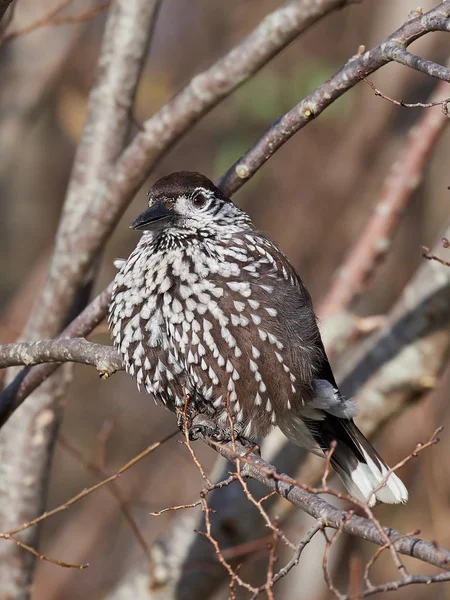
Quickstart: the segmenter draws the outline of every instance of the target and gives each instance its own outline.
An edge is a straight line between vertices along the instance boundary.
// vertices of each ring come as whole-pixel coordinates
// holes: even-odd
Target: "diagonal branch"
[[[99,214],[91,221],[86,218],[90,208],[96,202],[98,197],[105,198],[106,182],[118,157],[123,149],[130,126],[129,116],[153,25],[161,0],[143,1],[129,3],[122,0],[117,0],[112,5],[107,23],[97,70],[97,79],[90,95],[88,116],[81,140],[78,146],[46,283],[30,318],[24,337],[52,337],[59,334],[73,298],[93,261],[94,255],[85,253],[85,243],[91,229],[100,230],[103,213]],[[85,261],[85,268],[81,274],[76,267],[79,260]]]
[[[223,457],[230,461],[244,461],[242,467],[243,475],[253,478],[291,503],[295,506],[329,527],[336,529],[342,528],[343,532],[360,537],[382,547],[386,544],[386,537],[393,541],[393,545],[397,552],[410,556],[449,571],[450,563],[450,550],[425,541],[413,536],[404,536],[399,532],[391,528],[384,527],[382,533],[377,525],[368,519],[354,514],[349,517],[347,511],[336,508],[290,477],[277,471],[274,466],[262,459],[259,455],[252,453],[238,442],[234,441],[235,450],[231,444],[212,445]]]
[[[13,0],[0,0],[0,21],[1,21],[5,14],[7,10],[11,4]]]
[[[393,164],[381,190],[369,220],[345,259],[343,265],[337,272],[319,310],[320,316],[324,320],[350,307],[365,289],[373,276],[375,269],[388,254],[393,237],[397,230],[406,206],[413,196],[413,192],[421,182],[431,153],[444,132],[450,120],[442,111],[437,109],[423,112],[417,123],[410,129],[400,156]],[[436,87],[430,99],[430,103],[441,100],[443,94],[448,93],[448,84],[442,81]]]
[[[26,328],[25,337],[33,339],[55,336],[60,332],[74,298],[78,298],[78,293],[70,293],[65,304],[59,302],[57,289],[73,277],[72,260],[82,248],[77,246],[74,232],[82,236],[84,227],[77,219],[83,207],[89,204],[104,188],[104,180],[124,145],[129,126],[128,111],[131,106],[145,55],[158,1],[138,0],[130,3],[123,0],[115,0],[109,12],[98,65],[96,83],[91,94],[88,120],[78,149],[47,282]],[[62,397],[69,382],[65,369],[35,394],[32,401],[22,408],[1,432],[0,443],[1,462],[4,467],[2,475],[3,491],[0,502],[0,528],[7,528],[9,523],[31,519],[42,511],[45,499],[50,461],[61,412],[57,401]],[[28,596],[34,561],[30,561],[30,555],[21,548],[12,544],[0,546],[0,596],[25,600]],[[27,531],[23,541],[29,546],[35,546],[38,531]],[[88,273],[88,269],[78,281],[77,290],[82,287]],[[24,481],[29,482],[24,490]]]
[[[450,29],[450,1],[446,0],[424,15],[420,14],[409,20],[400,28],[371,50],[351,58],[346,65],[326,82],[287,113],[275,121],[250,150],[232,166],[217,183],[226,194],[231,194],[238,190],[245,182],[254,175],[273,154],[297,132],[318,116],[331,104],[360,81],[389,62],[395,61],[424,72],[431,76],[450,82],[450,70],[444,67],[423,59],[416,60],[404,49],[413,42],[429,32]]]

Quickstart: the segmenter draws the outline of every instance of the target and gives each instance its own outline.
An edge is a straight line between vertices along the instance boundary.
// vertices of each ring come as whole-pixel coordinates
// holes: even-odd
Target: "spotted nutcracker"
[[[249,217],[200,173],[176,172],[158,180],[148,194],[148,209],[135,220],[132,228],[145,231],[129,259],[121,263],[109,312],[109,325],[114,343],[122,356],[127,372],[160,403],[175,412],[189,402],[189,414],[207,415],[222,436],[230,438],[228,410],[232,412],[235,434],[245,440],[257,440],[276,426],[293,442],[316,452],[326,450],[336,441],[331,463],[351,494],[364,501],[388,473],[388,467],[352,421],[357,412],[354,402],[341,396],[323,347],[309,293],[287,258],[276,245],[255,229]],[[395,474],[390,474],[385,485],[376,492],[376,499],[387,503],[407,502],[407,489]]]

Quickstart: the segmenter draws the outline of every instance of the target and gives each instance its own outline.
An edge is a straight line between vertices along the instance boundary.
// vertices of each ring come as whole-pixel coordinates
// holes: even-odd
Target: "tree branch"
[[[77,153],[48,278],[43,291],[26,328],[25,337],[31,339],[56,336],[60,331],[76,293],[70,293],[65,304],[59,302],[58,291],[73,276],[72,261],[83,248],[77,246],[75,233],[82,236],[84,225],[77,220],[82,208],[90,203],[104,188],[104,182],[124,144],[129,127],[128,112],[132,104],[151,29],[151,24],[158,2],[115,0],[109,12],[99,60],[96,83],[91,94],[88,120]],[[50,460],[57,430],[59,410],[57,400],[63,395],[66,382],[65,369],[56,378],[52,378],[8,423],[0,433],[0,454],[4,470],[2,476],[3,491],[0,502],[0,529],[7,529],[10,522],[20,522],[31,519],[43,509]],[[28,596],[33,564],[30,560],[30,554],[15,544],[0,545],[0,595],[25,600]],[[27,545],[36,545],[37,529],[27,532]],[[87,269],[77,281],[80,285],[88,273]]]
[[[258,481],[268,488],[287,500],[296,507],[323,523],[327,527],[337,529],[341,527],[343,531],[351,535],[355,535],[382,547],[386,544],[386,535],[391,541],[396,540],[392,545],[398,552],[415,558],[443,569],[448,570],[450,565],[450,550],[425,541],[413,536],[404,536],[399,532],[391,528],[383,527],[384,536],[371,520],[355,515],[348,517],[348,511],[338,509],[321,498],[290,477],[277,471],[274,466],[266,462],[258,455],[254,453],[249,454],[248,450],[236,441],[225,445],[211,444],[223,457],[230,461],[243,460],[242,464],[243,476],[250,477]]]
[[[129,102],[122,98],[123,91],[112,92],[108,89],[92,93],[92,108],[99,120],[98,130],[88,126],[77,153],[77,161],[68,193],[64,218],[69,217],[69,225],[60,230],[46,286],[38,304],[50,315],[52,329],[42,334],[48,337],[57,335],[62,322],[61,315],[66,313],[72,297],[81,280],[139,187],[145,180],[154,164],[168,148],[224,98],[268,62],[302,32],[326,14],[347,4],[347,0],[295,0],[289,2],[266,17],[249,36],[206,71],[194,77],[190,84],[144,124],[143,131],[136,136],[126,150],[118,157],[117,148],[112,153],[109,144],[102,146],[128,116]],[[122,73],[122,88],[126,91],[134,73],[128,66]],[[89,178],[102,179],[102,188],[90,189]],[[101,111],[101,105],[93,100],[109,98],[108,110]],[[107,168],[105,158],[119,158],[114,169]],[[95,144],[95,152],[90,149],[89,160],[82,160],[91,144]],[[111,109],[120,107],[120,119],[111,115]],[[126,23],[120,28],[130,34],[130,27]],[[113,130],[105,137],[111,126]],[[143,31],[143,22],[138,29]]]
[[[97,80],[90,94],[88,118],[77,151],[46,283],[30,319],[30,324],[25,333],[25,337],[52,337],[59,334],[72,299],[91,265],[94,255],[85,253],[85,240],[89,238],[89,229],[100,231],[105,209],[90,221],[87,215],[99,196],[105,200],[105,184],[124,146],[130,124],[129,115],[134,99],[137,84],[145,56],[153,23],[161,0],[143,1],[129,3],[124,0],[116,0],[110,9],[97,70]],[[85,268],[81,274],[75,266],[79,260],[84,262]]]
[[[6,13],[7,10],[11,4],[13,0],[0,0],[0,21],[1,21]]]
[[[446,0],[424,15],[420,14],[413,18],[371,50],[351,58],[346,65],[326,82],[287,113],[275,121],[251,149],[232,166],[218,182],[218,186],[229,196],[236,191],[261,168],[270,157],[297,132],[318,116],[331,104],[360,81],[389,62],[398,62],[424,72],[431,76],[450,82],[450,70],[434,63],[409,54],[404,48],[427,33],[440,30],[449,31],[450,1]]]
[[[56,363],[54,364],[43,364],[31,370],[29,368],[23,369],[10,385],[3,390],[0,395],[0,427],[4,424],[9,417],[35,389],[53,373],[60,365]],[[110,284],[96,299],[92,301],[80,315],[62,332],[60,337],[69,338],[74,338],[88,335],[94,328],[104,320],[111,298],[113,284]]]
[[[337,272],[319,310],[320,317],[325,320],[338,313],[349,308],[367,287],[376,269],[387,255],[404,211],[414,192],[422,181],[429,157],[444,131],[450,120],[441,110],[425,111],[409,132],[398,160],[393,163],[374,206],[372,214],[358,239],[348,253],[341,268]],[[430,99],[430,103],[441,100],[443,94],[448,93],[448,84],[442,81],[436,87]]]
[[[69,339],[62,337],[58,339],[6,344],[0,346],[0,368],[24,365],[30,366],[42,363],[51,363],[74,362],[94,366],[102,376],[107,377],[117,371],[123,369],[123,363],[118,353],[113,347],[89,342],[82,338]]]

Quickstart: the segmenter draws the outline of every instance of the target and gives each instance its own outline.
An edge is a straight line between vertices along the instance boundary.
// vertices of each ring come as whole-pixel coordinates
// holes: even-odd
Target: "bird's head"
[[[130,225],[134,229],[148,231],[155,235],[170,230],[176,231],[185,230],[193,234],[197,232],[205,235],[234,227],[245,229],[252,227],[250,218],[229,199],[207,178],[199,173],[182,171],[175,172],[160,179],[153,185],[148,194],[148,208]]]

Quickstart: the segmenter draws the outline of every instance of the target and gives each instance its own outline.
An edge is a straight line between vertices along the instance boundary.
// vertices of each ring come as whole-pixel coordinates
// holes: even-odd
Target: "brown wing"
[[[234,252],[234,258],[239,257],[238,249],[245,246],[238,274],[209,274],[207,278],[177,292],[188,308],[187,317],[189,325],[180,322],[172,326],[171,339],[183,360],[190,393],[196,393],[209,407],[213,405],[225,427],[227,418],[226,407],[228,401],[246,437],[264,435],[284,413],[300,408],[311,394],[311,382],[320,353],[317,345],[318,333],[309,295],[287,259],[277,248],[257,232],[234,240],[229,252]]]

